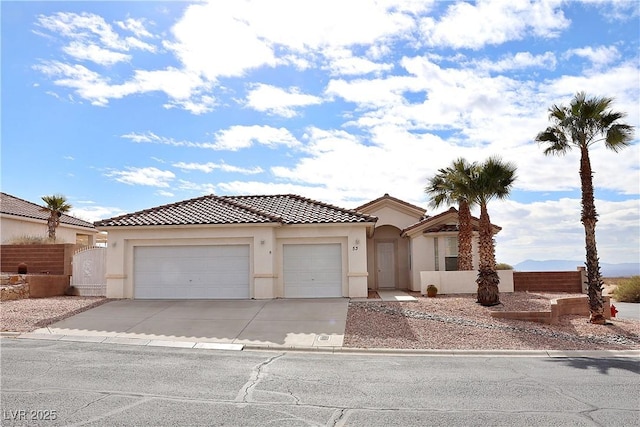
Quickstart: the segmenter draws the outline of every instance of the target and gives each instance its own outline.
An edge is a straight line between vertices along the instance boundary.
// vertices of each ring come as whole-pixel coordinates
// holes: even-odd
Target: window
[[[457,237],[446,237],[445,244],[445,271],[458,271],[458,242]]]

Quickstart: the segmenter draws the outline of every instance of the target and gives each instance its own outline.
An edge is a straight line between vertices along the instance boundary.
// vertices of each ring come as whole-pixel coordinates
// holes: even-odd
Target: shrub
[[[54,240],[44,236],[24,235],[20,235],[22,236],[17,236],[12,238],[8,240],[5,244],[19,245],[40,244],[54,244],[55,242]]]
[[[621,280],[618,285],[613,292],[613,297],[616,301],[625,302],[640,303],[640,276],[633,276],[629,278]]]
[[[506,263],[499,263],[497,264],[496,265],[496,270],[513,270],[513,267],[510,265]]]

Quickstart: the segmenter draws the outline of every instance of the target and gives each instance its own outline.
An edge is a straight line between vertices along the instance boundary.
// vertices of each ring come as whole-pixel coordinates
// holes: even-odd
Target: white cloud
[[[75,207],[68,213],[72,216],[89,222],[93,222],[98,221],[102,219],[121,215],[127,213],[119,208],[114,207],[96,206],[87,206],[85,207]]]
[[[565,56],[568,58],[575,55],[576,56],[582,57],[590,61],[595,68],[600,68],[618,60],[621,56],[618,50],[615,46],[607,46],[609,47],[602,46],[596,47],[589,46],[585,47],[568,50]]]
[[[206,149],[235,151],[250,147],[255,144],[259,144],[272,148],[279,146],[294,147],[300,146],[300,142],[289,131],[283,127],[279,128],[263,125],[242,126],[238,125],[216,132],[213,144],[212,142],[205,142],[178,141],[167,137],[161,136],[149,131],[141,133],[133,132],[121,135],[121,138],[128,139],[136,143],[150,143],[175,146],[176,147],[203,148]]]
[[[204,76],[209,80],[215,81],[222,76],[236,76],[243,75],[247,70],[265,65],[275,65],[276,61],[273,50],[269,43],[258,37],[253,26],[241,15],[234,14],[240,3],[212,2],[205,4],[198,4],[189,6],[180,20],[171,30],[175,38],[175,42],[165,41],[164,46],[173,52],[187,70]]]
[[[213,148],[219,150],[224,150],[235,151],[249,147],[256,143],[269,147],[274,148],[278,146],[295,147],[299,146],[300,142],[285,128],[275,128],[270,126],[262,125],[243,126],[237,125],[221,131],[217,132],[215,136],[215,143]]]
[[[363,108],[374,108],[402,104],[406,101],[403,96],[403,92],[414,90],[420,90],[424,88],[416,77],[404,76],[393,76],[386,78],[364,79],[357,79],[348,81],[343,79],[330,80],[325,91],[328,96],[339,96],[347,101],[356,103]]]
[[[259,174],[265,171],[261,167],[246,168],[220,163],[209,162],[205,163],[194,163],[178,162],[173,164],[173,166],[185,171],[200,171],[206,173],[210,173],[216,170],[219,170],[224,172],[239,173],[249,175]]]
[[[449,46],[455,48],[465,48],[478,49],[488,45],[497,45],[513,40],[522,40],[528,32],[536,36],[548,38],[557,37],[560,31],[568,27],[569,23],[560,7],[562,1],[554,0],[542,2],[523,0],[506,1],[500,0],[481,0],[474,4],[463,2],[457,2],[449,6],[444,16],[439,21],[429,17],[422,18],[420,28],[429,46]]]
[[[51,77],[62,77],[53,81],[56,85],[75,89],[75,91],[81,98],[89,100],[93,105],[100,106],[104,106],[108,104],[109,98],[119,98],[128,93],[120,88],[116,88],[109,85],[107,80],[98,73],[91,70],[79,64],[71,65],[58,61],[51,61],[49,62],[44,62],[38,65],[34,65],[33,68]]]
[[[508,55],[496,61],[484,60],[476,62],[476,66],[482,70],[502,72],[513,70],[517,70],[534,67],[536,68],[555,69],[557,62],[554,52],[545,52],[544,54],[534,55],[529,52],[519,52],[514,55]]]
[[[216,145],[212,143],[206,143],[186,141],[177,141],[171,138],[160,136],[152,132],[138,133],[132,132],[127,134],[121,135],[121,138],[128,139],[136,143],[152,143],[165,145],[169,145],[177,147],[199,148],[210,149],[216,149]]]
[[[63,51],[68,54],[79,60],[88,60],[101,65],[112,65],[119,62],[128,61],[131,57],[131,55],[121,53],[106,49],[103,48],[94,44],[87,44],[80,42],[72,42],[63,48]]]
[[[155,47],[134,37],[122,37],[100,16],[88,13],[70,13],[60,12],[49,16],[39,15],[35,24],[43,28],[70,40],[69,44],[62,49],[69,54],[79,59],[91,60],[99,64],[105,65],[105,58],[116,62],[118,58],[122,61],[129,59],[128,55],[117,56],[114,51],[127,51],[135,49],[153,52],[157,49]],[[110,64],[115,62],[106,62]]]
[[[165,69],[149,71],[143,70],[136,70],[130,84],[136,86],[137,91],[142,92],[163,91],[172,98],[176,100],[186,100],[195,93],[203,89],[210,88],[209,84],[205,82],[196,74],[177,69],[173,67],[169,67]]]
[[[211,96],[200,94],[200,92],[209,88],[211,83],[202,81],[197,75],[170,67],[166,69],[152,71],[136,70],[131,80],[118,84],[112,84],[110,80],[82,65],[77,64],[71,65],[58,61],[50,61],[33,66],[33,68],[55,79],[54,84],[64,87],[72,88],[81,98],[89,100],[93,105],[104,106],[108,105],[111,99],[119,99],[132,94],[152,92],[164,92],[172,99],[166,105],[168,109],[177,106],[196,114],[200,114],[211,111],[216,104],[215,98]]]
[[[138,168],[131,167],[124,170],[109,171],[106,176],[114,178],[116,181],[130,185],[138,185],[151,186],[165,188],[170,186],[170,182],[174,180],[175,175],[172,171],[161,170],[154,167]]]
[[[585,3],[594,5],[599,8],[601,14],[610,21],[625,21],[636,18],[640,15],[640,3],[635,0],[581,0]]]
[[[331,75],[363,75],[371,73],[377,73],[392,70],[395,66],[391,63],[385,63],[375,62],[368,58],[354,56],[351,49],[341,48],[335,49],[328,49],[324,51],[324,55],[328,58],[329,64],[323,68],[330,70],[329,71]],[[379,57],[380,51],[375,49],[370,52],[375,57]]]
[[[297,115],[296,107],[302,107],[310,105],[316,105],[322,103],[322,98],[316,96],[300,93],[299,88],[291,87],[287,90],[266,84],[254,84],[247,97],[247,106],[259,111],[278,115],[290,118]]]
[[[131,132],[127,134],[121,135],[121,138],[128,139],[136,143],[150,143],[175,146],[176,147],[202,148],[206,149],[235,151],[250,147],[254,144],[258,144],[273,148],[278,146],[295,147],[300,146],[300,142],[287,129],[282,127],[278,128],[264,125],[259,125],[245,126],[237,125],[226,129],[218,131],[215,135],[215,139],[214,143],[204,142],[178,141],[167,137],[161,136],[149,131],[143,133]]]
[[[539,89],[539,97],[547,101],[547,106],[554,104],[568,104],[575,93],[588,89],[588,95],[613,97],[615,101],[613,106],[614,110],[628,113],[626,121],[637,128],[640,124],[640,105],[638,101],[640,97],[640,86],[638,82],[638,73],[640,72],[637,61],[628,61],[612,67],[598,70],[590,70],[578,75],[564,75],[552,80],[543,83]]]
[[[515,264],[526,259],[546,260],[551,259],[570,259],[581,260],[585,258],[584,228],[580,221],[580,199],[563,198],[558,200],[550,200],[531,203],[519,203],[511,200],[491,202],[489,208],[492,222],[504,228],[496,237],[496,256],[499,261]],[[599,257],[607,262],[637,262],[640,255],[640,230],[637,218],[640,213],[640,200],[627,200],[616,202],[597,199],[595,203],[600,217],[596,227],[596,238],[598,246]],[[628,248],[637,248],[630,252]]]
[[[140,19],[128,18],[123,21],[115,21],[116,25],[121,28],[133,32],[137,37],[141,37],[150,38],[154,36],[146,29],[145,25],[146,19]]]
[[[216,185],[208,183],[200,184],[202,183],[196,183],[184,180],[180,179],[182,180],[178,180],[177,188],[181,190],[193,192],[197,192],[199,194],[216,194]]]

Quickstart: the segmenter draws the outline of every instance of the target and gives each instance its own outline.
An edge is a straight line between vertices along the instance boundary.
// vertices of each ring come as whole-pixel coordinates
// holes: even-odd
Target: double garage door
[[[213,246],[142,246],[134,248],[134,297],[140,299],[246,299],[250,297],[249,267],[250,263],[249,245],[217,245]]]
[[[141,246],[134,248],[134,297],[139,299],[250,299],[250,245],[213,245],[211,246]],[[309,298],[342,297],[342,257],[340,244],[283,245],[283,277],[285,298]]]

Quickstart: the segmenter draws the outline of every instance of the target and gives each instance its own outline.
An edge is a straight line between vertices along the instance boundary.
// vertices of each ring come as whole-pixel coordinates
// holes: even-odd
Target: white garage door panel
[[[134,274],[135,298],[172,299],[195,299],[199,298],[222,299],[249,298],[249,245],[219,245],[217,246],[178,246],[136,247],[134,251]]]
[[[340,244],[304,244],[300,245],[283,245],[284,259],[284,297],[289,298],[342,297],[342,257]]]

